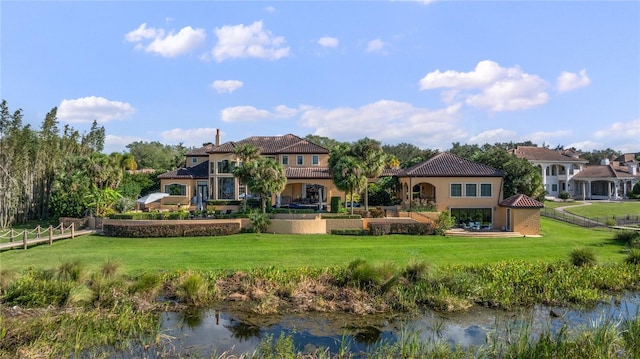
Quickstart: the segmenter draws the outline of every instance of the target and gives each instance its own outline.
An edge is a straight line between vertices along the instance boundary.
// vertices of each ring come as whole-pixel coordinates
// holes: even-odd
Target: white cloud
[[[419,146],[446,149],[452,142],[466,140],[467,134],[457,126],[460,105],[458,104],[434,111],[414,106],[408,103],[388,100],[381,100],[357,108],[349,107],[341,107],[332,109],[316,108],[305,108],[301,114],[299,124],[304,127],[315,129],[314,134],[344,141],[353,141],[366,136],[387,143],[411,142]]]
[[[213,30],[218,38],[218,42],[212,51],[213,58],[218,62],[233,58],[260,58],[276,60],[289,55],[290,48],[285,46],[285,41],[284,37],[272,35],[270,31],[264,30],[262,21],[257,21],[248,26],[242,24],[233,26],[228,25]]]
[[[276,10],[277,9],[273,6],[268,6],[264,8],[265,11],[269,13],[274,13]]]
[[[333,48],[337,47],[339,45],[339,41],[337,38],[329,37],[323,37],[318,40],[318,44],[324,47],[328,47]]]
[[[190,26],[183,27],[176,35],[173,31],[166,34],[164,29],[148,28],[145,22],[136,29],[125,35],[126,41],[136,43],[136,49],[158,54],[164,57],[174,57],[186,54],[204,45],[206,37],[204,29],[195,29]]]
[[[366,51],[369,52],[383,52],[384,54],[384,49],[386,45],[381,39],[377,38],[368,42],[367,45]]]
[[[183,143],[187,147],[200,147],[203,143],[212,141],[216,135],[216,128],[196,128],[190,129],[174,128],[174,129],[163,131],[160,135],[164,142],[174,144]]]
[[[420,90],[443,89],[448,89],[442,93],[444,102],[464,100],[469,106],[487,108],[494,112],[522,110],[541,105],[549,101],[549,96],[546,90],[548,83],[538,76],[525,73],[517,66],[509,68],[504,68],[492,61],[486,60],[478,63],[474,70],[466,73],[449,70],[444,72],[437,70],[429,73],[419,81]]]
[[[515,131],[499,128],[501,129],[496,129],[484,131],[476,135],[469,138],[468,143],[483,145],[487,143],[492,144],[499,142],[508,142],[513,140],[517,135]]]
[[[218,93],[231,93],[236,90],[242,87],[243,87],[243,82],[238,80],[215,80],[211,85],[211,87],[215,89]]]
[[[126,147],[127,145],[137,141],[149,141],[149,140],[141,137],[133,136],[106,135],[105,138],[104,150],[102,151],[105,153],[120,152],[127,151]]]
[[[574,148],[580,151],[587,151],[600,150],[605,148],[605,145],[602,143],[589,140],[584,140],[586,141],[574,142],[569,144],[564,147],[567,148]]]
[[[102,124],[114,120],[120,120],[125,119],[135,113],[135,109],[128,103],[108,100],[102,97],[91,96],[82,98],[68,100],[66,99],[62,101],[58,108],[57,116],[61,121],[71,123],[89,123],[95,120]]]
[[[586,70],[584,69],[577,74],[564,71],[558,76],[557,81],[557,91],[560,93],[571,91],[579,88],[588,86],[591,82],[590,78],[586,74]]]
[[[628,122],[615,122],[608,127],[594,132],[593,137],[597,140],[605,140],[611,148],[623,152],[636,152],[640,151],[640,119],[636,119]]]
[[[290,118],[296,115],[300,111],[298,110],[281,105],[274,108],[274,111],[270,111],[262,109],[258,109],[252,106],[239,106],[226,108],[221,111],[221,121],[231,123],[242,122],[247,122],[272,119],[281,119]]]
[[[563,144],[565,140],[573,135],[573,130],[558,130],[556,131],[537,131],[526,135],[524,140],[530,140],[534,143],[540,145],[544,144],[554,146]]]

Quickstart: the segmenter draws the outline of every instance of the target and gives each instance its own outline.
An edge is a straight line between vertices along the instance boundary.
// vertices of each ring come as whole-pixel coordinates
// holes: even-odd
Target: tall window
[[[480,192],[481,197],[491,197],[492,195],[492,185],[489,183],[484,183],[480,185]]]
[[[312,165],[317,166],[319,165],[319,156],[317,155],[312,155]]]
[[[453,197],[462,197],[462,184],[456,183],[452,183],[450,186],[450,196]]]
[[[218,172],[219,174],[223,174],[232,173],[235,166],[235,163],[231,161],[228,160],[218,161]]]
[[[218,179],[218,199],[235,199],[235,177],[223,177]]]
[[[474,183],[467,183],[469,184],[465,184],[465,196],[468,197],[476,197],[477,195],[477,185]]]
[[[215,163],[213,162],[209,162],[209,166],[210,174],[214,174],[215,172]]]
[[[288,158],[289,159],[288,155],[282,155],[281,161],[282,159],[282,165],[284,166],[288,166],[289,164]]]
[[[297,155],[296,159],[296,163],[298,166],[302,166],[304,163],[303,159],[303,155]]]

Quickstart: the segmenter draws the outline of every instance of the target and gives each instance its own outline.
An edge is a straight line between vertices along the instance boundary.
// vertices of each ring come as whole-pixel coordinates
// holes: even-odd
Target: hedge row
[[[219,236],[230,235],[240,233],[240,223],[198,223],[198,221],[194,221],[189,223],[153,224],[136,224],[132,223],[120,224],[103,224],[103,231],[105,235],[113,237],[141,238],[152,237],[181,237],[204,236]]]
[[[369,223],[370,235],[379,236],[393,234],[424,235],[433,235],[435,232],[435,228],[431,224],[427,223],[408,223]]]
[[[359,215],[340,214],[332,213],[322,213],[321,216],[324,219],[360,219],[363,218]]]

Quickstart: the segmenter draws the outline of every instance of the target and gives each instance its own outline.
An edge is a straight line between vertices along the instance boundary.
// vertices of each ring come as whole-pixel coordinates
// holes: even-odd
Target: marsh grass
[[[609,298],[610,294],[640,290],[640,269],[639,265],[621,264],[577,267],[566,261],[539,263],[512,261],[486,265],[448,266],[428,271],[420,279],[408,280],[403,274],[419,272],[388,263],[377,264],[358,259],[344,267],[334,267],[321,269],[307,268],[288,270],[270,267],[243,272],[218,271],[156,272],[142,273],[137,276],[110,275],[101,270],[94,273],[74,270],[85,267],[80,263],[52,269],[29,269],[2,287],[0,310],[14,307],[34,308],[35,317],[0,317],[5,338],[9,338],[7,349],[0,349],[0,354],[41,349],[55,357],[66,356],[93,346],[113,345],[128,338],[139,340],[141,334],[148,335],[154,311],[167,309],[167,303],[159,301],[160,297],[177,299],[176,307],[201,307],[226,298],[232,293],[242,293],[245,298],[244,307],[259,313],[277,313],[303,308],[296,306],[312,303],[323,310],[343,311],[363,314],[373,312],[429,308],[441,311],[461,311],[475,305],[509,309],[540,303],[550,305],[590,305]],[[505,353],[516,353],[512,357],[531,357],[527,353],[557,352],[563,350],[595,358],[596,353],[608,356],[611,350],[638,352],[638,347],[631,344],[638,341],[640,326],[636,320],[613,325],[598,324],[602,331],[578,337],[559,338],[550,336],[538,342],[539,347],[532,347],[523,339],[530,336],[525,330],[512,332],[510,347],[492,348],[497,357],[504,357]],[[381,345],[379,350],[394,357],[465,357],[469,353],[455,349],[447,353],[435,337],[427,343],[407,333],[401,346]],[[47,335],[36,329],[37,337],[23,331],[21,319],[53,331]],[[287,347],[284,342],[270,354],[283,352]],[[120,321],[132,320],[131,326]],[[558,350],[559,343],[568,343]]]
[[[578,266],[591,266],[597,263],[596,255],[595,251],[591,248],[583,247],[578,247],[571,251],[570,256],[570,260],[573,265]]]

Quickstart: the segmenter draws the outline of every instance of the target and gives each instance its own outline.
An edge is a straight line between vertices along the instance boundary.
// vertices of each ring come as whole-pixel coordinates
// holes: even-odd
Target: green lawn
[[[629,214],[638,216],[640,213],[640,201],[626,202],[594,202],[590,205],[568,208],[567,207],[566,211],[574,214],[590,218],[602,217],[623,216]]]
[[[224,237],[200,237],[141,239],[115,238],[93,235],[55,242],[52,246],[42,245],[24,250],[11,250],[0,253],[0,269],[22,269],[32,266],[50,268],[64,262],[79,260],[92,269],[96,269],[107,260],[114,260],[120,263],[124,271],[134,273],[142,270],[211,269],[239,270],[252,268],[273,266],[278,268],[321,267],[344,265],[357,258],[362,258],[374,263],[390,261],[402,266],[414,259],[422,260],[437,266],[450,264],[489,263],[503,260],[554,261],[567,259],[571,250],[578,246],[588,246],[594,249],[600,262],[619,262],[625,257],[624,248],[612,241],[613,231],[586,229],[545,218],[541,218],[544,237],[478,239],[435,236],[412,236],[398,235],[375,237],[312,235],[242,234]]]

